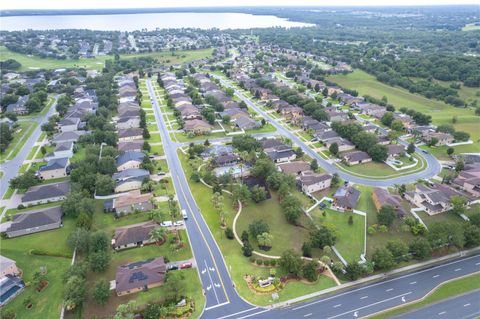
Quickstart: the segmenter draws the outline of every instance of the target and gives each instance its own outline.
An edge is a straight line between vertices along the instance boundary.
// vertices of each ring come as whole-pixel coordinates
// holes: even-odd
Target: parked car
[[[181,211],[183,219],[186,219],[184,220],[188,219],[188,217],[187,213],[185,209],[181,209],[183,210]]]
[[[163,172],[158,172],[157,175],[159,176],[163,176],[167,173]]]
[[[174,270],[178,270],[178,268],[179,268],[177,264],[171,264],[167,266],[167,271]]]
[[[180,265],[180,269],[183,269],[192,268],[192,263],[190,262],[186,262],[188,263],[183,263]]]
[[[425,150],[422,150],[423,153],[428,154],[429,154],[429,152]]]
[[[173,222],[171,221],[165,221],[161,223],[161,226],[164,227],[169,227],[173,226]]]
[[[178,220],[180,221],[175,221],[173,225],[179,227],[179,226],[183,226],[184,224],[183,220]]]

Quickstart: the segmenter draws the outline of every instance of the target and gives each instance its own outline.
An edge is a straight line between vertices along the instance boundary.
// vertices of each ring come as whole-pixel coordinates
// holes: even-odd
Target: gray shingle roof
[[[62,213],[61,206],[57,206],[55,207],[48,208],[41,210],[31,211],[14,215],[12,219],[12,223],[7,232],[22,230],[57,223],[61,221]]]

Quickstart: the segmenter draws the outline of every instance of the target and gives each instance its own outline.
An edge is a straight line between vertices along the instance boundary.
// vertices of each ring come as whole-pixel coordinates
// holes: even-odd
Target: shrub
[[[227,238],[231,240],[234,239],[234,233],[232,229],[233,228],[227,227],[225,230],[225,234]]]

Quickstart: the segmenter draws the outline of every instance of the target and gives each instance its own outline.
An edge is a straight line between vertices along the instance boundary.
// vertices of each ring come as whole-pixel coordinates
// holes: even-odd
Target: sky
[[[392,5],[435,5],[458,4],[479,4],[479,0],[337,0],[333,1],[319,0],[236,0],[175,0],[171,1],[161,0],[154,1],[150,0],[83,0],[79,1],[65,0],[4,0],[0,2],[0,10],[13,9],[89,9],[112,8],[147,8],[190,7],[208,7],[217,6],[221,7],[230,6],[329,6],[333,5],[338,6],[373,6],[377,5],[381,6]]]

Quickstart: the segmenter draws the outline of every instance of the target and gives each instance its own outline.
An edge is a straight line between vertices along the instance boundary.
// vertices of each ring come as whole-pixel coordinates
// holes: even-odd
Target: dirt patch
[[[40,293],[41,292],[47,288],[49,284],[49,282],[45,280],[42,280],[36,288],[36,291]]]

